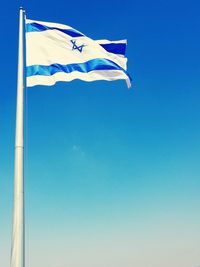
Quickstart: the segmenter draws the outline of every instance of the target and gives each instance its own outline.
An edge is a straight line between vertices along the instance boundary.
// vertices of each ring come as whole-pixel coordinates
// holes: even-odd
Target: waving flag
[[[37,21],[26,19],[26,68],[27,86],[29,87],[37,85],[52,85],[59,81],[71,81],[75,79],[80,79],[85,81],[106,80],[110,81],[114,80],[123,79],[127,81],[128,88],[130,85],[130,78],[127,72],[127,59],[125,56],[125,52],[127,43],[126,40],[118,41],[99,40],[95,41],[69,26],[61,24]]]

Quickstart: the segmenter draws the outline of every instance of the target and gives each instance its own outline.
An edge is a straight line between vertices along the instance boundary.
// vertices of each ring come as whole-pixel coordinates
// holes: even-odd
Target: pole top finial
[[[19,9],[21,11],[25,14],[25,10],[21,5]]]

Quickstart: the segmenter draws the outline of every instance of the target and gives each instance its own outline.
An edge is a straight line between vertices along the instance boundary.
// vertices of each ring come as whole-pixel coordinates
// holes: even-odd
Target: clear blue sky
[[[69,83],[59,83],[52,87],[37,86],[27,90],[26,101],[25,153],[26,205],[26,249],[27,267],[195,267],[200,265],[200,103],[200,34],[199,1],[155,0],[156,1],[138,0],[64,1],[31,0],[24,2],[28,18],[32,19],[62,23],[72,26],[94,39],[128,39],[128,48],[127,52],[129,72],[133,78],[133,89],[129,92],[124,81],[108,82],[101,81],[90,83],[77,80]],[[0,267],[9,267],[12,213],[15,120],[19,3],[12,1],[2,1],[1,6],[1,40],[0,44],[1,68],[0,109]]]

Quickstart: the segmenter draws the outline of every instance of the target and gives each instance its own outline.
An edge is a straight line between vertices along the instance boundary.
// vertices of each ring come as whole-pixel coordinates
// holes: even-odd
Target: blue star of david
[[[77,50],[81,53],[83,51],[83,47],[87,46],[83,44],[79,46],[76,44],[76,40],[71,40],[72,45],[73,43],[72,50]]]

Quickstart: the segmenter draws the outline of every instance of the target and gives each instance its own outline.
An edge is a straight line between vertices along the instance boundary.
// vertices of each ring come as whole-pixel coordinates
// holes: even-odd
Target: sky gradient
[[[133,79],[133,88],[128,91],[124,81],[107,82],[103,81],[88,83],[76,80],[69,83],[60,82],[51,87],[39,86],[27,89],[25,99],[25,172],[26,206],[26,267],[196,267],[200,266],[200,130],[200,20],[199,15],[200,3],[196,1],[129,0],[119,1],[79,1],[40,1],[36,0],[23,2],[28,18],[70,25],[93,39],[106,39],[115,40],[128,38],[127,56],[128,60],[128,70]],[[0,49],[2,66],[1,71],[0,106],[0,267],[10,267],[10,261],[14,163],[14,149],[18,36],[19,3],[3,1],[2,5],[1,24],[1,38]]]

